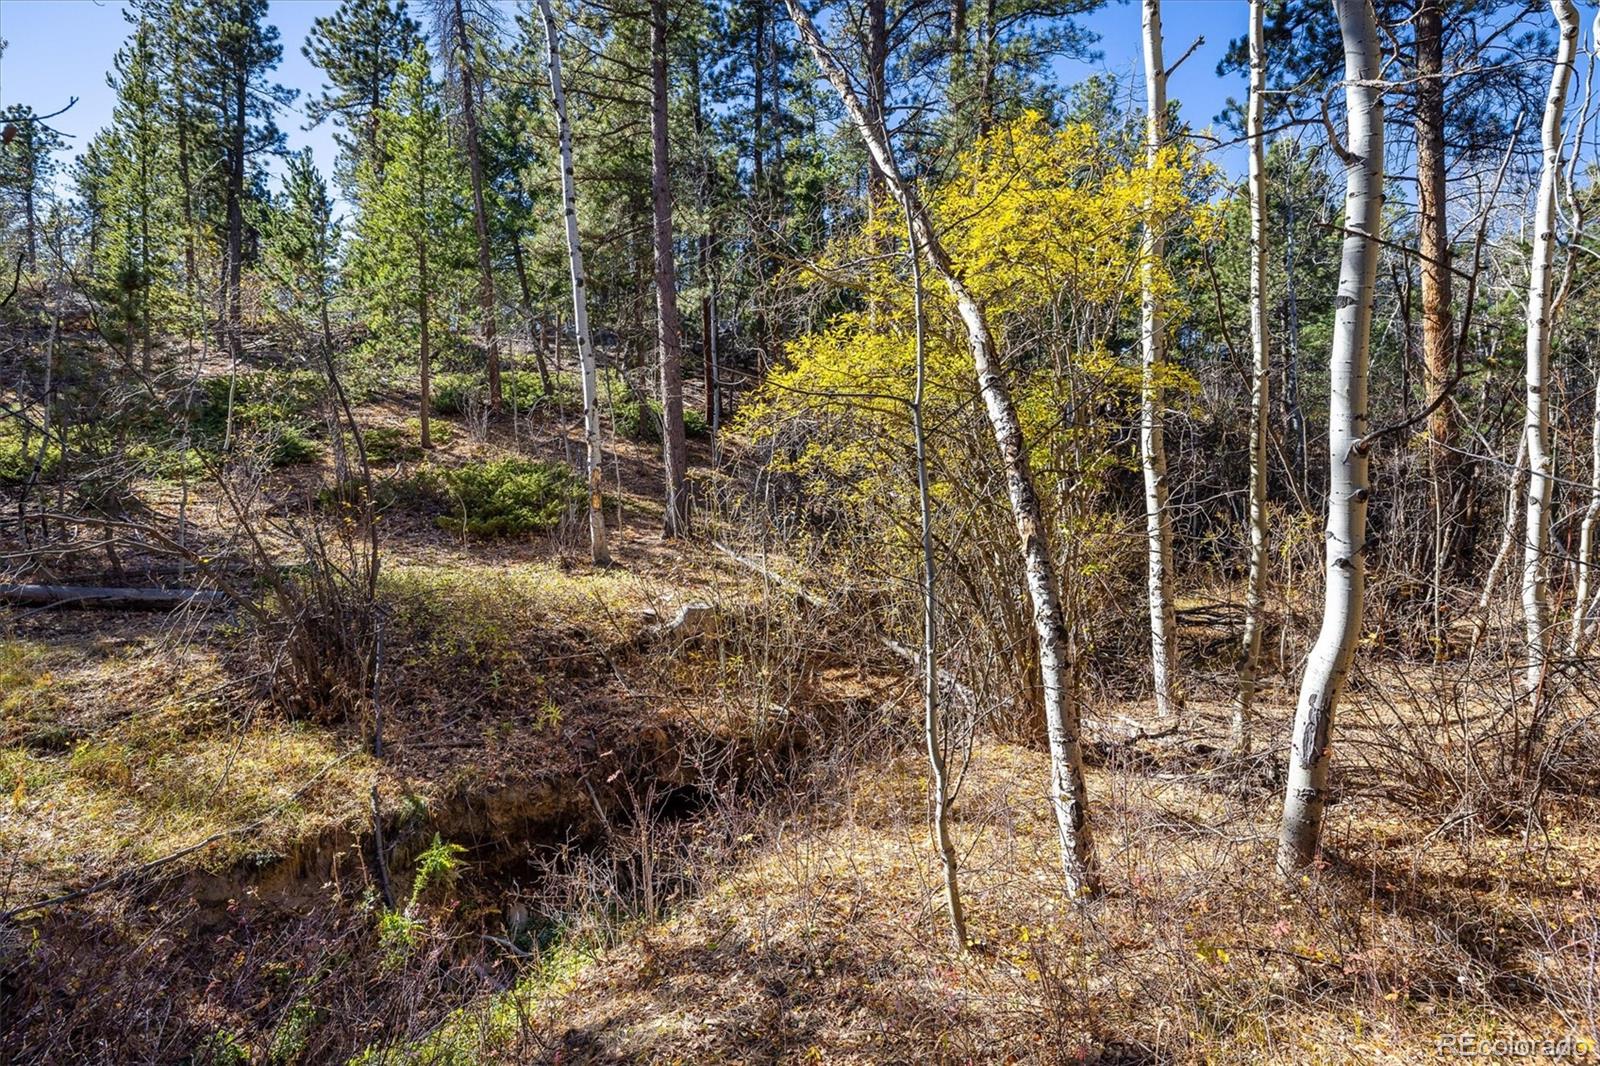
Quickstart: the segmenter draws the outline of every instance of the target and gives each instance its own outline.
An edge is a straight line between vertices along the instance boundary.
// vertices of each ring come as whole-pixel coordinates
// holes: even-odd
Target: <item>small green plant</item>
[[[126,789],[133,784],[133,771],[128,749],[123,745],[113,742],[95,743],[84,740],[73,747],[69,760],[69,768],[75,776],[107,788]]]
[[[420,443],[420,426],[416,429],[388,426],[377,426],[363,430],[362,438],[368,460],[376,464],[384,464],[422,459],[424,453]]]
[[[661,417],[659,404],[652,400],[639,400],[629,398],[616,400],[613,407],[613,422],[617,433],[625,438],[641,443],[659,443],[661,439]]]
[[[509,408],[526,411],[546,397],[541,380],[536,372],[523,370],[507,371],[502,376],[502,402]]]
[[[289,1066],[302,1060],[308,1046],[311,1033],[321,1021],[321,1012],[312,1004],[304,1000],[297,1000],[274,1031],[266,1060],[274,1066]]]
[[[446,842],[436,833],[431,844],[418,856],[416,873],[409,898],[402,910],[382,910],[378,919],[378,934],[386,965],[394,965],[401,961],[420,944],[425,928],[424,922],[416,915],[429,894],[436,895],[453,885],[462,866],[460,857],[466,849],[452,842]]]
[[[313,461],[320,453],[320,445],[309,437],[304,430],[294,424],[279,424],[269,431],[268,459],[273,467],[283,467]]]
[[[460,856],[466,852],[462,846],[451,842],[443,842],[436,833],[431,844],[417,859],[417,874],[413,884],[408,910],[413,910],[430,890],[446,890],[454,883],[462,865]]]
[[[54,476],[60,462],[60,449],[58,441],[53,440],[46,444],[39,433],[31,433],[25,442],[20,424],[11,418],[0,419],[0,483],[16,484],[26,481],[33,471],[36,462],[40,467],[39,477],[47,479]]]
[[[448,372],[434,375],[431,380],[431,408],[437,414],[447,416],[459,416],[467,411],[471,397],[476,393],[484,400],[487,396],[487,385],[475,374],[463,372]]]
[[[390,966],[399,965],[420,943],[424,927],[422,921],[400,910],[383,910],[378,917],[378,936],[385,964]]]
[[[652,397],[641,402],[632,398],[617,401],[614,406],[613,418],[617,432],[625,438],[641,443],[660,443],[662,436],[663,412],[661,404]],[[686,436],[704,436],[710,431],[702,411],[694,407],[684,407],[684,424]]]
[[[564,466],[516,458],[507,458],[418,475],[425,491],[431,484],[439,490],[449,505],[449,513],[438,516],[438,525],[450,531],[484,537],[527,535],[549,530],[584,499],[582,485],[570,469]]]
[[[226,376],[206,379],[195,402],[192,419],[195,432],[209,444],[220,443],[226,434],[231,387],[234,430],[250,428],[266,430],[279,425],[301,425],[319,407],[326,393],[326,378],[320,371],[303,370],[265,371],[239,374],[232,381]]]
[[[197,1066],[249,1066],[251,1058],[248,1048],[238,1035],[227,1029],[217,1029],[200,1040],[190,1061]]]

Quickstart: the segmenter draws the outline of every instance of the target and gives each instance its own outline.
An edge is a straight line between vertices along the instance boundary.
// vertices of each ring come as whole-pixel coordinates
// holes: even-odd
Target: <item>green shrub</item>
[[[303,369],[290,371],[272,370],[237,374],[233,384],[233,413],[235,429],[246,428],[266,429],[279,424],[304,424],[321,403],[326,391],[326,378],[321,372]],[[218,376],[204,380],[193,411],[193,425],[197,434],[207,439],[222,440],[226,433],[230,386],[229,376]]]
[[[361,435],[369,462],[383,464],[421,459],[424,453],[420,443],[420,426],[415,429],[390,426],[378,426],[365,429]]]
[[[631,398],[617,400],[613,406],[613,422],[616,432],[624,438],[641,443],[661,443],[661,408],[654,400],[639,401]]]
[[[149,442],[134,441],[128,445],[126,453],[141,472],[153,478],[171,481],[184,479],[193,480],[203,476],[206,472],[206,465],[200,451],[192,446],[185,452],[182,448]]]
[[[297,425],[284,423],[271,427],[268,431],[268,459],[272,466],[281,467],[313,461],[320,453],[320,445],[309,437],[305,431]]]
[[[190,1060],[196,1066],[249,1066],[251,1056],[247,1045],[234,1033],[226,1029],[217,1029],[202,1039]]]
[[[433,411],[437,414],[448,416],[458,416],[466,412],[469,405],[469,397],[476,393],[484,400],[487,395],[487,386],[478,375],[465,372],[448,372],[433,375],[430,382],[431,387],[430,404]]]
[[[476,536],[512,536],[543,532],[555,526],[568,511],[583,502],[584,490],[576,475],[565,466],[515,458],[509,458],[419,474],[424,488],[433,480],[446,498],[451,511],[438,517],[440,527]]]
[[[267,1055],[267,1062],[276,1066],[288,1066],[302,1061],[309,1043],[310,1036],[322,1021],[321,1012],[312,1004],[302,999],[296,1002],[275,1029]]]
[[[488,403],[488,382],[481,372],[445,372],[432,377],[431,407],[437,414],[448,416],[459,416],[467,411],[470,396],[476,395],[480,403]],[[512,370],[501,374],[502,403],[505,407],[525,411],[533,407],[546,395],[540,378],[536,371]]]
[[[619,435],[640,443],[660,443],[662,438],[663,412],[661,404],[652,398],[642,402],[629,398],[615,402],[613,414],[614,424]],[[702,411],[694,407],[684,407],[684,423],[686,435],[699,437],[707,435],[709,428]]]
[[[541,379],[536,371],[514,370],[502,374],[502,399],[506,407],[526,412],[546,396]]]
[[[30,433],[25,447],[21,425],[15,419],[0,417],[0,483],[20,483],[27,480],[40,457],[41,441],[39,432]],[[48,478],[54,475],[60,464],[60,447],[57,441],[53,440],[43,448],[44,453],[40,471],[40,478]]]

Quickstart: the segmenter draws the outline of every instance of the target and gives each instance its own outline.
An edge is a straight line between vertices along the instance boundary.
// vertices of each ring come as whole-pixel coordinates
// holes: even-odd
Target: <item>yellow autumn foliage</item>
[[[1208,229],[1210,216],[1185,185],[1198,166],[1191,150],[1164,150],[1153,167],[1118,159],[1095,129],[1082,123],[1057,127],[1031,112],[982,139],[961,156],[950,180],[923,192],[944,243],[964,280],[985,304],[1003,360],[1016,374],[1014,388],[1029,447],[1041,455],[1075,434],[1103,435],[1105,428],[1064,416],[1064,408],[1130,411],[1141,381],[1136,361],[1111,355],[1107,337],[1137,314],[1141,259],[1140,236],[1146,217],[1156,218],[1171,233]],[[910,431],[907,408],[914,380],[914,325],[903,216],[887,201],[860,231],[832,243],[817,270],[830,284],[845,276],[859,286],[859,305],[787,346],[787,365],[773,372],[740,414],[740,425],[760,440],[785,443],[774,451],[773,465],[848,501],[894,494],[884,450],[901,457]],[[938,277],[924,269],[924,300],[927,317],[928,422],[936,428],[972,402],[976,392],[970,353],[952,301]],[[1177,290],[1165,263],[1156,263],[1153,277],[1170,307]],[[1161,384],[1181,394],[1193,384],[1185,371],[1168,366]],[[1072,449],[1081,461],[1104,467],[1103,449],[1084,449],[1080,438]]]

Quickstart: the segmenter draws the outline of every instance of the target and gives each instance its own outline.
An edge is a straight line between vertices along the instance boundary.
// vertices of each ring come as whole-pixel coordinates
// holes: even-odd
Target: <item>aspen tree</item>
[[[1176,627],[1172,575],[1172,540],[1165,445],[1162,378],[1166,360],[1165,319],[1156,277],[1165,249],[1163,221],[1155,216],[1155,194],[1153,190],[1144,225],[1141,255],[1141,329],[1142,365],[1140,447],[1145,497],[1149,612],[1152,643],[1152,677],[1157,715],[1166,719],[1181,708],[1177,668]],[[1156,170],[1166,137],[1166,77],[1162,49],[1160,0],[1143,0],[1143,31],[1147,102],[1146,151],[1148,168]]]
[[[1058,572],[1047,542],[1045,522],[1015,404],[1000,366],[984,307],[965,282],[940,239],[924,203],[903,183],[883,129],[874,121],[843,67],[829,50],[799,0],[785,0],[788,11],[826,79],[831,83],[879,170],[891,195],[905,205],[916,246],[948,288],[967,334],[980,392],[1005,468],[1008,497],[1019,537],[1021,560],[1033,608],[1051,765],[1051,796],[1067,889],[1073,897],[1092,898],[1101,894],[1100,876],[1088,817],[1079,721]]]
[[[1278,868],[1286,875],[1312,862],[1320,839],[1328,778],[1333,715],[1349,673],[1360,632],[1363,600],[1369,483],[1367,387],[1371,325],[1379,247],[1383,183],[1383,113],[1380,44],[1372,0],[1335,0],[1345,58],[1345,90],[1348,121],[1347,145],[1335,146],[1344,161],[1347,188],[1345,222],[1329,371],[1329,449],[1330,474],[1326,536],[1326,589],[1322,627],[1307,659],[1291,736],[1289,773],[1278,855]]]
[[[557,27],[549,0],[538,0],[547,42],[547,66],[558,127],[562,193],[574,310],[574,327],[580,361],[586,449],[586,471],[589,494],[589,518],[592,558],[596,564],[609,564],[610,558],[602,508],[602,455],[596,365],[588,321],[585,269],[578,229],[571,132],[563,85]]]
[[[1521,593],[1527,646],[1526,685],[1530,691],[1538,690],[1547,656],[1552,621],[1549,601],[1547,556],[1550,544],[1550,512],[1553,504],[1554,462],[1550,447],[1550,421],[1546,392],[1549,378],[1552,283],[1556,248],[1557,198],[1563,140],[1563,116],[1578,43],[1579,26],[1577,10],[1571,0],[1552,0],[1550,5],[1561,33],[1542,120],[1542,168],[1535,209],[1533,246],[1526,313],[1526,414],[1524,428],[1529,470]]]
[[[1267,316],[1267,275],[1265,151],[1262,119],[1265,84],[1264,0],[1251,0],[1249,41],[1250,63],[1250,87],[1246,118],[1249,149],[1248,191],[1250,204],[1250,314],[1252,354],[1249,505],[1249,565],[1239,684],[1232,728],[1234,750],[1247,753],[1251,745],[1251,718],[1260,660],[1267,559],[1266,473],[1270,377],[1269,338]]]

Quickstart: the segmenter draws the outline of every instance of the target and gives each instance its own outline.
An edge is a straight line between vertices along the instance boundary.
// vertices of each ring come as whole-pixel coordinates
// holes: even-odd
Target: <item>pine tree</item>
[[[227,3],[198,9],[192,25],[197,63],[197,87],[202,103],[213,110],[219,135],[223,176],[223,211],[225,219],[223,288],[225,316],[221,339],[236,363],[242,354],[242,275],[245,246],[245,201],[255,182],[249,180],[251,161],[263,153],[282,148],[283,136],[274,123],[276,109],[291,103],[297,93],[269,81],[268,76],[282,58],[277,28],[266,21],[267,0],[231,0]]]
[[[341,130],[334,135],[342,153],[335,177],[352,192],[360,162],[370,157],[380,175],[384,164],[379,148],[378,116],[388,98],[399,70],[421,40],[419,24],[409,16],[405,0],[344,0],[333,15],[316,17],[302,50],[304,56],[324,73],[328,83],[321,95],[307,102],[306,115],[312,127],[331,119]]]
[[[483,83],[474,61],[488,39],[493,38],[496,28],[493,8],[478,0],[432,0],[442,55],[464,129],[462,145],[471,180],[473,215],[477,241],[479,311],[484,346],[491,410],[498,411],[502,402],[497,324],[497,307],[485,192],[480,123]]]
[[[330,311],[336,280],[334,260],[339,238],[339,227],[325,180],[317,168],[309,148],[289,157],[281,191],[262,222],[265,271],[277,288],[286,311],[297,319],[310,318],[321,335],[325,351],[331,352],[333,345]]]
[[[359,221],[348,271],[362,299],[373,334],[386,346],[409,345],[414,337],[419,366],[419,416],[421,445],[431,447],[429,420],[433,328],[442,321],[444,295],[461,289],[463,268],[471,255],[467,178],[452,147],[438,83],[431,77],[428,50],[419,43],[400,70],[388,103],[379,116],[381,151],[387,161],[380,176],[372,158],[365,161],[358,173]]]
[[[58,133],[38,118],[30,106],[14,103],[0,113],[0,121],[15,133],[0,152],[0,203],[7,205],[7,215],[22,232],[16,236],[21,246],[25,268],[31,272],[37,269],[43,203],[57,168],[54,154],[64,147],[64,142]]]
[[[108,84],[118,93],[111,126],[100,144],[105,164],[102,185],[97,189],[103,238],[97,242],[102,267],[96,275],[99,289],[118,306],[125,364],[131,366],[136,341],[143,373],[151,372],[154,338],[164,328],[166,308],[171,306],[177,216],[168,178],[172,168],[172,144],[162,102],[165,89],[159,67],[156,27],[141,17],[124,48],[117,54]]]

